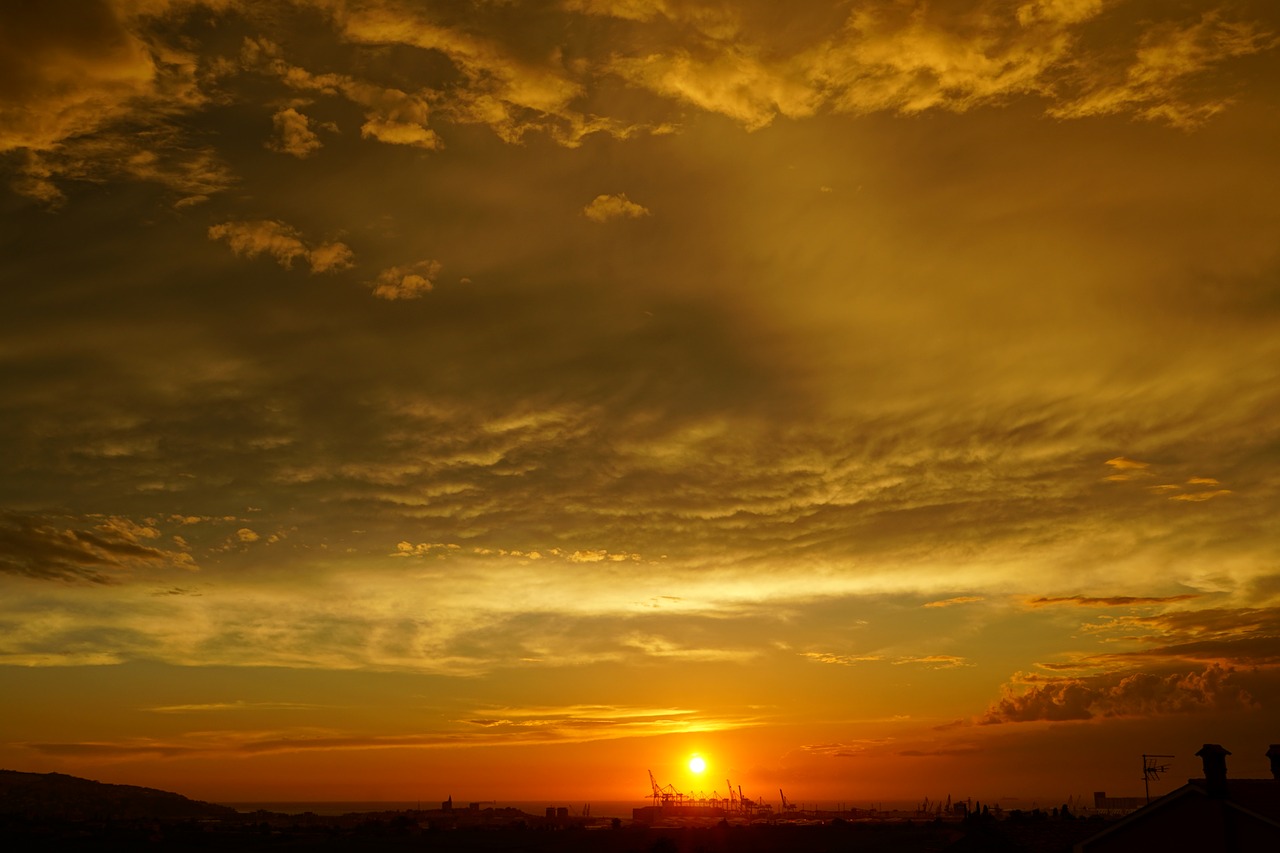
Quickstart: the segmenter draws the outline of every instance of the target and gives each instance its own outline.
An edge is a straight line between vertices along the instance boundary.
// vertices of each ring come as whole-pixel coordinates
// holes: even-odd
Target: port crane
[[[741,786],[739,784],[738,791],[740,805],[743,811],[749,814],[753,813],[757,810],[764,812],[772,812],[772,806],[761,800],[755,800],[746,797],[742,792]]]
[[[797,810],[797,805],[793,802],[788,801],[782,789],[780,787],[779,792],[781,799],[782,807],[784,812],[795,811]]]
[[[655,807],[661,802],[662,805],[668,805],[673,799],[677,801],[677,804],[683,804],[684,795],[678,791],[670,784],[660,787],[657,782],[651,770],[648,771],[651,784],[653,802]]]

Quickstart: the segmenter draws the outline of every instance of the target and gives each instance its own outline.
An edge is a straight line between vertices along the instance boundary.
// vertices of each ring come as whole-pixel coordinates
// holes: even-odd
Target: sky
[[[0,7],[0,767],[164,788],[207,800],[633,800],[643,806],[652,773],[676,789],[848,803],[968,796],[1010,805],[1142,792],[1141,754],[1175,755],[1159,793],[1200,772],[1193,754],[1206,741],[1227,746],[1232,776],[1267,776],[1266,747],[1280,739],[1280,12],[1270,0],[858,0],[777,4],[763,0],[293,0],[54,0]]]

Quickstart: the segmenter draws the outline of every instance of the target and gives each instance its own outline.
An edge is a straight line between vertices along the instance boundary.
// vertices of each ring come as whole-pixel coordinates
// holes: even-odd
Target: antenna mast
[[[1143,754],[1143,769],[1144,785],[1147,803],[1150,804],[1150,796],[1149,783],[1153,780],[1159,780],[1162,774],[1169,772],[1170,765],[1160,763],[1160,759],[1172,759],[1174,755],[1155,755]]]

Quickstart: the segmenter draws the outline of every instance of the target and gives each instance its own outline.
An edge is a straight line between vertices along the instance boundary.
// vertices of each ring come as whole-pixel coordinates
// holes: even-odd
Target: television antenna
[[[1161,762],[1161,759],[1172,759],[1174,755],[1143,754],[1143,772],[1147,803],[1150,804],[1150,796],[1149,783],[1153,780],[1158,781],[1162,774],[1169,772],[1171,765]]]

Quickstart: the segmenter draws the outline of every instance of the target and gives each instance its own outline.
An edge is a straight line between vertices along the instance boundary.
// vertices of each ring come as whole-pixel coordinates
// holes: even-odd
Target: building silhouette
[[[1116,851],[1190,851],[1196,853],[1266,853],[1280,850],[1280,745],[1272,744],[1266,754],[1271,764],[1272,779],[1228,779],[1226,759],[1230,752],[1218,744],[1205,744],[1196,754],[1203,762],[1204,778],[1190,780],[1184,785],[1110,825],[1105,829],[1075,845],[1073,853],[1112,853]]]

